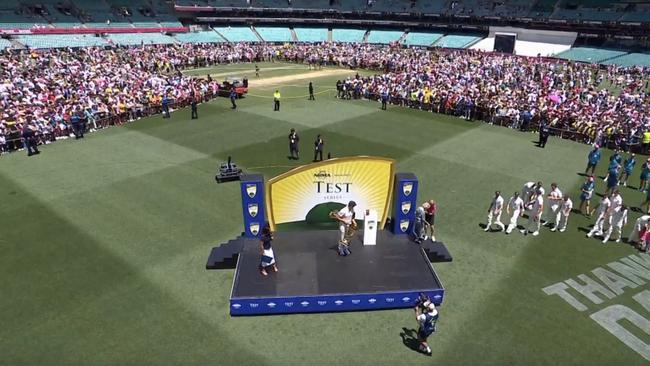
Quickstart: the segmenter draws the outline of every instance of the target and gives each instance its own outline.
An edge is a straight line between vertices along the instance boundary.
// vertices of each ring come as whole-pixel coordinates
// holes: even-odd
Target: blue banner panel
[[[408,308],[413,308],[420,293],[425,293],[438,306],[442,304],[444,296],[444,288],[430,289],[393,292],[329,295],[321,295],[298,297],[271,297],[249,298],[230,298],[230,316],[236,316],[305,313],[319,313],[340,312]]]
[[[243,174],[241,177],[241,190],[244,228],[244,236],[249,237],[259,237],[263,226],[266,221],[266,214],[264,192],[264,179],[262,174]]]
[[[415,211],[417,207],[418,179],[413,173],[397,173],[395,176],[395,181],[393,197],[393,204],[391,230],[394,234],[409,234],[413,228],[415,217]]]

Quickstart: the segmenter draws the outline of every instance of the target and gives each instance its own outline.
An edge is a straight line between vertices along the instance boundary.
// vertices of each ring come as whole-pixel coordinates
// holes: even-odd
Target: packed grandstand
[[[386,93],[390,103],[482,120],[524,130],[534,129],[542,119],[548,122],[555,134],[585,142],[610,143],[620,147],[638,145],[644,132],[650,131],[649,97],[650,53],[644,53],[648,37],[637,37],[650,27],[650,8],[649,4],[611,1],[553,0],[496,2],[479,0],[443,1],[320,0],[316,1],[254,0],[190,0],[28,1],[10,0],[0,3],[0,30],[1,106],[0,140],[3,152],[21,148],[20,130],[27,125],[39,132],[42,144],[68,135],[71,117],[85,118],[94,130],[160,112],[163,98],[170,99],[173,107],[188,105],[193,97],[207,100],[219,94],[219,80],[182,75],[183,69],[226,63],[278,60],[376,70],[375,76],[351,78],[343,82],[358,98],[377,99]],[[601,34],[608,28],[617,30],[616,35]],[[375,22],[355,19],[383,19]],[[531,23],[541,26],[531,31]]]

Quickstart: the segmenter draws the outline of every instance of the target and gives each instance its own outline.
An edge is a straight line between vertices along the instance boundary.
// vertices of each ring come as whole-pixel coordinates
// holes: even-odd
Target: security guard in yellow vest
[[[279,111],[280,109],[280,101],[281,95],[279,91],[280,90],[276,90],[273,95],[274,103],[274,111]]]
[[[647,154],[650,149],[650,132],[648,131],[647,131],[642,134],[642,143],[643,153],[646,154]]]

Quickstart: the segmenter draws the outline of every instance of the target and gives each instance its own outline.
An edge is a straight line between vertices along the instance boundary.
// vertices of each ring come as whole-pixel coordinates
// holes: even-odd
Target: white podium
[[[378,221],[377,214],[376,210],[366,210],[364,219],[364,223],[363,244],[366,245],[376,245],[376,241],[378,226]]]

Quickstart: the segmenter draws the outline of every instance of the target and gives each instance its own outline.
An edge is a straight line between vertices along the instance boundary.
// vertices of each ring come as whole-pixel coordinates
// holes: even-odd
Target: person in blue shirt
[[[618,185],[619,167],[618,163],[617,165],[616,163],[615,168],[610,169],[606,178],[607,188],[607,189],[604,194],[608,194],[614,191]],[[612,167],[613,163],[609,165]]]
[[[71,122],[74,134],[76,139],[84,138],[84,127],[82,124],[83,121],[81,115],[80,117],[80,112],[75,111],[72,115],[71,118]]]
[[[236,101],[237,97],[237,93],[234,87],[233,87],[230,92],[230,100],[232,105],[231,109],[235,109],[237,108]]]
[[[595,185],[593,176],[589,176],[586,180],[581,187],[580,202],[581,200],[580,206],[580,210],[583,215],[589,216],[590,212],[590,202],[594,191]],[[585,210],[586,207],[586,212]]]
[[[585,170],[585,174],[594,175],[595,169],[597,165],[601,158],[601,153],[598,145],[594,145],[594,149],[588,154],[588,164],[586,169]]]
[[[163,118],[170,118],[169,107],[169,100],[166,94],[163,97],[161,102],[162,106]]]
[[[424,353],[431,354],[432,352],[427,342],[429,336],[435,332],[438,319],[438,312],[434,304],[427,300],[422,306],[416,306],[415,311],[416,315],[416,319],[419,325],[418,332],[419,350]]]
[[[640,179],[639,191],[642,191],[646,190],[647,186],[648,179],[650,178],[650,159],[649,157],[643,165],[642,164]]]
[[[389,96],[387,91],[383,91],[381,94],[381,108],[382,110],[386,110],[387,108],[387,103],[389,99]]]
[[[619,183],[620,184],[624,185],[622,186],[627,186],[627,181],[629,177],[632,173],[634,167],[636,163],[635,154],[631,153],[629,157],[624,161],[623,166],[623,170]]]
[[[610,178],[611,173],[614,172],[617,176],[620,174],[621,166],[621,161],[622,159],[620,155],[617,151],[609,158],[608,172],[604,179],[603,180],[604,182],[608,182]]]

